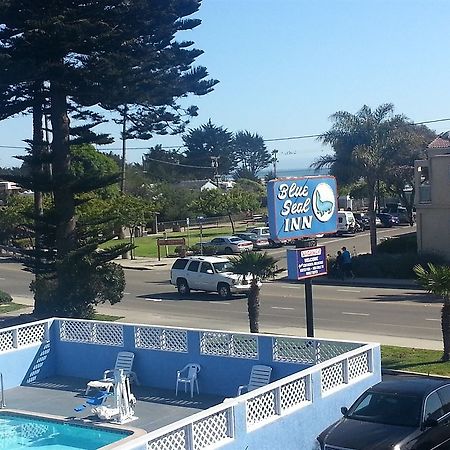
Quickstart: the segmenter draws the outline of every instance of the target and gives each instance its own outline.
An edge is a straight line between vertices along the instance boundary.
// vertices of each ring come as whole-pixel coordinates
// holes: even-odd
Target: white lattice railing
[[[187,330],[179,329],[173,329],[145,326],[134,326],[135,344],[136,348],[150,349],[174,352],[180,352],[187,353],[188,351]]]
[[[142,448],[143,444],[149,450],[201,450],[207,448],[215,448],[233,439],[234,435],[234,422],[233,409],[231,403],[223,403],[167,426],[139,438],[120,448],[127,449]]]
[[[0,353],[32,345],[40,344],[49,340],[49,327],[50,321],[46,320],[44,321],[40,321],[8,328],[0,330]]]
[[[273,361],[297,363],[312,364],[318,364],[363,346],[359,343],[330,341],[314,339],[279,336],[281,337],[273,337],[272,343],[273,351]]]
[[[311,380],[313,372],[320,372],[321,388],[322,395],[327,395],[334,389],[340,388],[350,384],[367,375],[371,374],[373,370],[372,360],[373,356],[373,346],[359,344],[360,348],[355,349],[345,354],[341,355],[270,384],[242,396],[246,401],[246,421],[248,431],[290,412],[292,409],[306,406],[312,402]]]
[[[102,345],[119,346],[119,347],[124,345],[123,330],[124,325],[115,323],[90,321],[71,319],[59,319],[60,329],[60,341],[83,343]]]
[[[205,355],[240,358],[253,359],[258,359],[259,355],[258,346],[258,337],[250,334],[239,334],[222,332],[202,331],[200,334],[200,353]]]
[[[323,394],[326,394],[333,390],[346,385],[360,378],[373,372],[373,348],[366,348],[369,346],[366,346],[362,349],[358,349],[348,353],[343,357],[336,357],[329,361],[326,366],[321,369],[321,389]]]

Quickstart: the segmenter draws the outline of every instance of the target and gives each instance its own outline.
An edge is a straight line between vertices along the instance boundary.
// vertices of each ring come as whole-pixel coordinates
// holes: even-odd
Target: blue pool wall
[[[239,385],[248,384],[251,367],[257,363],[272,366],[272,380],[276,380],[304,369],[311,365],[279,362],[272,361],[272,337],[259,336],[258,340],[259,352],[259,359],[249,359],[214,356],[200,354],[200,332],[192,330],[188,332],[188,345],[189,353],[175,352],[146,349],[138,349],[134,347],[134,327],[130,325],[124,325],[124,347],[69,342],[56,340],[56,368],[55,375],[66,376],[73,376],[90,380],[101,378],[105,369],[113,368],[119,351],[129,351],[135,354],[133,369],[137,374],[140,384],[163,389],[174,389],[176,382],[176,372],[181,369],[187,364],[192,362],[200,364],[201,368],[199,375],[199,388],[201,393],[228,396],[235,396]]]
[[[234,407],[235,432],[233,441],[224,444],[221,449],[228,450],[256,449],[261,450],[290,449],[313,450],[316,437],[329,425],[342,417],[340,410],[341,406],[350,406],[361,393],[381,380],[381,372],[380,363],[381,359],[380,348],[374,348],[374,371],[372,375],[353,382],[351,390],[347,387],[336,389],[325,395],[321,392],[321,381],[319,372],[314,372],[312,376],[313,402],[307,406],[296,410],[289,414],[267,422],[251,431],[246,428],[246,407],[245,402],[240,403]]]

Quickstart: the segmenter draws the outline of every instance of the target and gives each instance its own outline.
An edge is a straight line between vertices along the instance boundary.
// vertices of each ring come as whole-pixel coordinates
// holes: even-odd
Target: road
[[[396,345],[414,346],[441,349],[440,312],[441,304],[420,290],[408,289],[387,289],[360,287],[316,285],[313,286],[315,336],[337,339],[361,339]],[[98,312],[123,316],[125,321],[159,325],[243,331],[248,331],[248,318],[245,297],[235,297],[230,300],[220,300],[217,295],[196,292],[181,298],[169,283],[169,272],[166,268],[147,271],[126,270],[127,286],[123,301],[115,305],[99,305]],[[305,335],[304,285],[283,281],[265,282],[261,294],[260,328],[262,332]],[[28,287],[33,276],[21,270],[17,263],[0,263],[0,288],[28,304],[33,304]],[[327,247],[327,251],[332,252],[332,244],[337,249],[344,245],[351,249],[354,245],[363,246],[364,236],[359,236],[333,240]],[[284,254],[285,249],[275,249],[271,251]]]

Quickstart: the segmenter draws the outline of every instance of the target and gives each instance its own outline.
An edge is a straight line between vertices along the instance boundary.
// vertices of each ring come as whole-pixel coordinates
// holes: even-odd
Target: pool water
[[[38,450],[95,450],[124,438],[131,434],[125,431],[113,431],[79,425],[31,416],[11,414],[0,414],[0,449],[15,450],[30,448]]]

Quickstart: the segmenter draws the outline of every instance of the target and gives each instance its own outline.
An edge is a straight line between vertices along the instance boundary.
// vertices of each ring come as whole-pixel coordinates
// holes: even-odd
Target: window
[[[200,262],[198,261],[191,261],[189,265],[187,270],[193,272],[197,272],[198,268],[200,264]]]
[[[424,420],[429,419],[439,419],[443,414],[443,408],[442,403],[439,396],[437,392],[432,392],[434,393],[430,394],[426,400],[425,407],[424,416]]]
[[[203,262],[201,266],[200,271],[202,273],[209,273],[206,271],[210,270],[213,271],[213,268],[211,264],[207,262]]]
[[[186,259],[177,259],[174,264],[172,268],[175,269],[184,269],[186,266],[188,262],[188,260]]]
[[[444,414],[446,414],[450,412],[450,384],[449,386],[445,386],[440,389],[437,391],[443,405],[443,410]]]
[[[219,244],[225,241],[224,240],[223,238],[215,238],[211,240],[211,243],[215,244]]]

